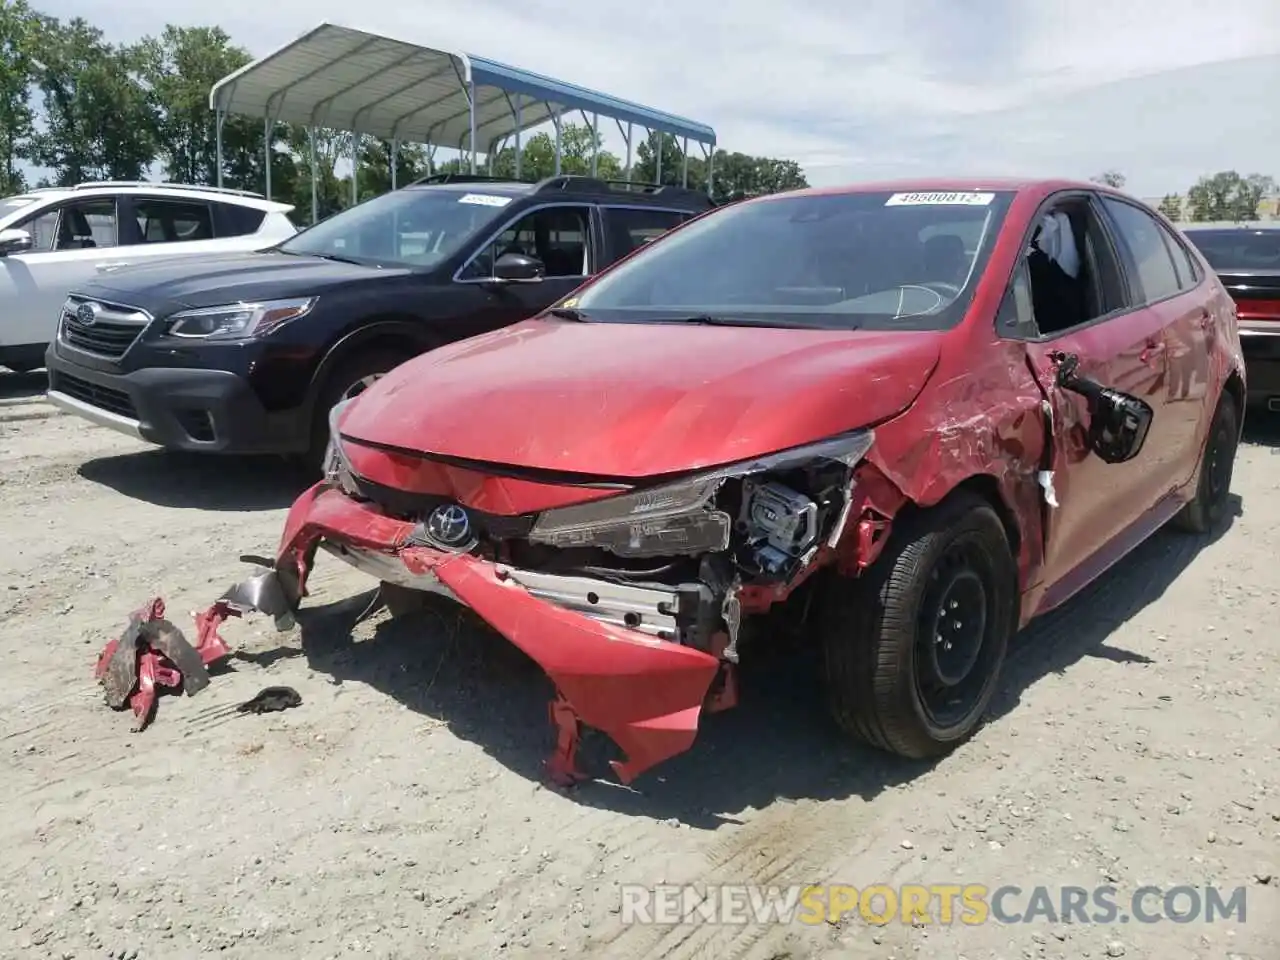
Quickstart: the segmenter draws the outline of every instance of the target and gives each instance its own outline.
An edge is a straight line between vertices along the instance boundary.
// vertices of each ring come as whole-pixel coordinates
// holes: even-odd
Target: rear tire
[[[904,518],[881,556],[858,578],[829,581],[823,611],[824,662],[829,706],[838,725],[856,739],[908,758],[919,759],[942,756],[970,737],[979,724],[993,696],[1010,639],[1017,626],[1018,594],[1017,567],[1001,520],[985,499],[962,491],[936,507]]]
[[[1224,391],[1221,396],[1210,427],[1202,457],[1195,495],[1174,518],[1174,525],[1181,530],[1196,534],[1206,534],[1216,530],[1226,519],[1230,503],[1230,489],[1239,438],[1239,415],[1233,395]]]
[[[323,469],[323,458],[330,438],[328,420],[332,407],[349,396],[357,396],[374,381],[410,358],[408,353],[385,349],[370,349],[353,355],[339,362],[327,376],[318,395],[313,413],[308,447],[302,458],[306,470],[314,477],[319,477]]]

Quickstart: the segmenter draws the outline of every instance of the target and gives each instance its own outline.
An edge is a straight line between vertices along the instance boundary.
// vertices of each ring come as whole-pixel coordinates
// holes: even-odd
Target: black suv
[[[262,251],[129,267],[74,290],[62,309],[57,335],[46,354],[50,402],[80,417],[165,447],[194,451],[301,455],[317,467],[328,439],[327,412],[340,398],[423,351],[526,319],[572,291],[588,277],[652,238],[715,205],[706,195],[690,189],[624,183],[561,175],[535,184],[473,176],[439,175],[368,200]]]

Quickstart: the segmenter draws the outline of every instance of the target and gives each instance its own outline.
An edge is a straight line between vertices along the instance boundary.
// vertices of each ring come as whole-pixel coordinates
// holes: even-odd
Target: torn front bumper
[[[659,633],[673,634],[676,595],[664,589],[624,586],[590,578],[553,575],[506,567],[469,554],[452,553],[408,543],[414,524],[390,518],[321,482],[299,497],[289,512],[276,561],[277,588],[294,608],[306,593],[305,582],[316,549],[324,549],[374,578],[408,588],[445,594],[473,611],[537,662],[553,681],[560,697],[552,714],[562,734],[560,762],[572,768],[572,744],[565,743],[571,718],[605,732],[628,757],[612,766],[625,784],[643,771],[692,747],[700,716],[717,675],[730,667],[709,653],[658,637]]]

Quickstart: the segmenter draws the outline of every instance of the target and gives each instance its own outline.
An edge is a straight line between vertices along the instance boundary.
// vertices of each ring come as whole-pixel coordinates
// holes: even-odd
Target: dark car
[[[46,352],[50,402],[75,415],[165,447],[192,451],[302,455],[317,467],[328,437],[327,414],[335,402],[418,353],[525,319],[567,295],[591,275],[667,230],[714,205],[706,195],[690,189],[619,183],[564,175],[533,184],[486,177],[435,176],[369,200],[262,251],[127,268],[75,289],[64,305],[55,340]]]
[[[1197,226],[1185,228],[1183,232],[1192,241],[1215,271],[1237,305],[1239,331],[1248,373],[1249,404],[1280,411],[1280,224],[1269,226]]]

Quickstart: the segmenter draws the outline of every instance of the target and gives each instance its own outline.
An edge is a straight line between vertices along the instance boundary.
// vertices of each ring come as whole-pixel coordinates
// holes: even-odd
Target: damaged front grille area
[[[825,546],[834,547],[846,524],[853,491],[853,470],[872,444],[869,430],[689,477],[625,490],[616,495],[529,515],[503,516],[476,511],[445,497],[411,493],[375,483],[345,470],[341,453],[335,455],[329,481],[354,498],[375,504],[381,512],[415,525],[405,544],[474,555],[493,563],[498,577],[547,602],[615,626],[735,659],[741,612],[738,595],[743,586],[782,586],[798,579]],[[343,558],[361,567],[354,554]]]

